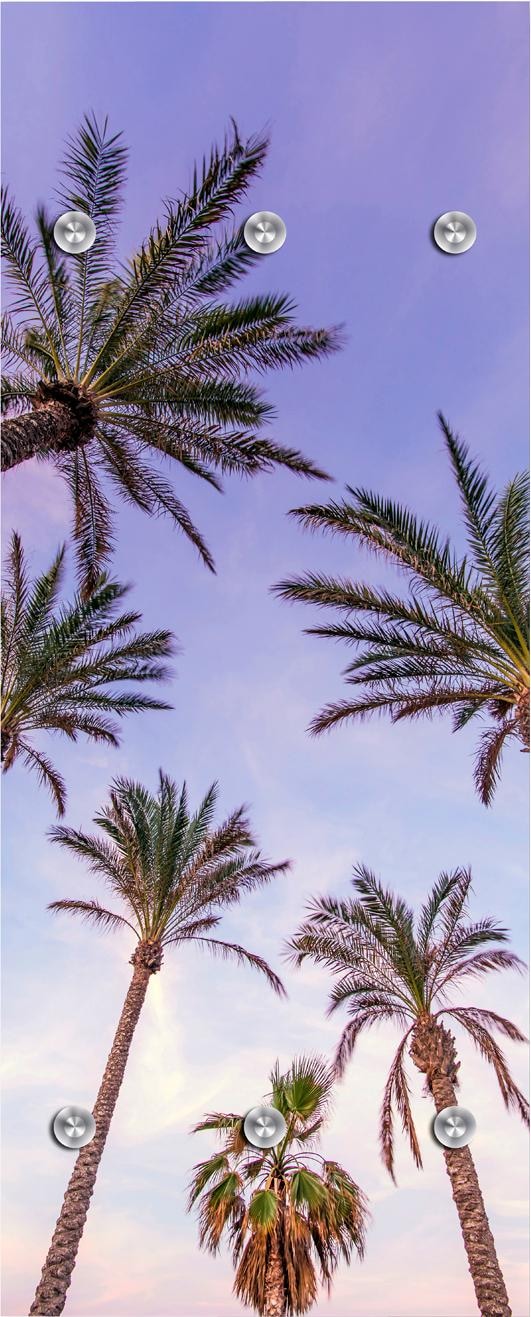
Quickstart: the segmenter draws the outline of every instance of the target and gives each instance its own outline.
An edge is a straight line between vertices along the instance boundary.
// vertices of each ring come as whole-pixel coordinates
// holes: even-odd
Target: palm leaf
[[[203,946],[215,956],[228,960],[234,959],[240,964],[247,964],[262,973],[278,996],[285,997],[287,993],[281,980],[262,957],[251,953],[241,946],[237,944],[210,938],[194,937],[193,940]]]
[[[90,216],[97,228],[97,241],[85,252],[71,257],[77,286],[78,318],[78,335],[75,372],[79,372],[86,333],[86,323],[101,295],[102,287],[111,274],[111,259],[115,245],[116,223],[121,209],[127,152],[121,141],[121,133],[109,135],[107,118],[100,127],[94,115],[85,115],[81,125],[76,134],[69,139],[61,170],[63,182],[61,201],[67,209],[78,210]]]
[[[496,587],[498,583],[491,551],[491,537],[496,505],[496,494],[490,487],[487,478],[478,465],[470,459],[467,446],[452,431],[444,416],[439,412],[438,417],[444,437],[461,498],[470,547],[478,570],[486,573]]]
[[[494,721],[480,744],[475,774],[476,787],[484,803],[490,803],[500,774],[501,749],[506,737],[516,736],[529,748],[528,477],[518,475],[499,498],[441,414],[439,416],[462,505],[471,558],[458,556],[440,530],[395,501],[364,489],[347,486],[347,498],[293,509],[292,513],[305,528],[339,535],[356,542],[399,569],[407,578],[408,592],[402,596],[342,577],[314,571],[281,580],[274,588],[281,598],[339,612],[339,620],[309,628],[309,633],[360,647],[344,673],[348,684],[360,689],[359,697],[327,703],[309,726],[316,735],[348,720],[361,720],[376,713],[389,715],[392,722],[449,712],[456,731],[480,714]]]
[[[267,147],[266,139],[251,139],[243,145],[234,124],[232,135],[226,139],[221,152],[214,147],[208,161],[204,158],[201,172],[195,171],[190,192],[180,202],[168,203],[164,221],[156,224],[132,261],[122,300],[104,347],[97,356],[108,355],[137,323],[139,313],[173,287],[193,259],[203,251],[212,226],[227,218],[263,163]],[[93,376],[98,357],[85,377],[88,384]]]
[[[13,308],[19,321],[27,323],[36,318],[39,327],[44,333],[47,345],[53,358],[60,379],[61,369],[53,327],[48,284],[43,270],[38,263],[39,245],[31,238],[20,211],[14,204],[7,190],[3,189],[0,196],[2,215],[2,251],[6,265],[6,275],[16,293]]]
[[[40,784],[48,789],[59,816],[64,815],[66,800],[66,785],[61,775],[44,753],[21,739],[16,738],[13,747],[16,755],[21,755],[24,763],[27,768],[36,772]],[[10,758],[4,761],[4,772],[13,760]]]
[[[47,908],[57,913],[79,914],[84,919],[108,930],[114,930],[125,925],[135,931],[133,925],[122,916],[103,907],[96,901],[70,900],[61,899],[50,903]]]
[[[54,312],[54,326],[61,353],[61,364],[66,377],[72,373],[66,344],[73,327],[75,307],[68,278],[66,261],[60,255],[60,250],[54,240],[53,233],[54,227],[43,206],[38,206],[36,214],[36,223],[46,270],[46,276]]]
[[[6,566],[6,581],[2,599],[2,721],[3,767],[6,772],[20,755],[27,767],[35,769],[55,799],[60,814],[64,809],[65,790],[63,781],[44,754],[34,746],[30,735],[39,729],[60,732],[75,740],[79,731],[93,740],[117,744],[116,728],[106,715],[113,712],[120,717],[134,710],[168,708],[167,703],[136,691],[115,689],[125,680],[137,683],[166,679],[169,669],[159,661],[173,654],[173,638],[169,632],[138,633],[134,628],[140,617],[139,613],[118,611],[128,588],[100,577],[88,597],[77,596],[71,604],[58,604],[65,568],[64,548],[59,551],[49,569],[30,582],[20,537],[14,533]]]
[[[105,563],[111,555],[113,544],[109,504],[99,484],[94,465],[83,448],[60,461],[60,467],[71,493],[74,513],[73,536],[76,552],[78,582],[84,594],[88,595],[94,591]]]
[[[522,1036],[508,1021],[504,1021],[488,1012],[484,1013],[475,1008],[448,1008],[445,1013],[456,1020],[469,1035],[485,1060],[494,1068],[504,1103],[507,1108],[515,1110],[521,1117],[525,1124],[529,1126],[529,1103],[512,1079],[504,1055],[490,1032],[481,1021],[486,1016],[490,1025],[495,1021],[497,1027],[513,1039],[522,1040]]]
[[[494,521],[492,535],[493,552],[504,605],[521,642],[528,652],[529,620],[528,598],[529,590],[529,482],[527,474],[519,474],[511,481],[501,497]]]
[[[411,1035],[410,1028],[402,1039],[393,1060],[385,1087],[380,1116],[380,1143],[382,1159],[395,1184],[394,1158],[393,1107],[395,1102],[401,1119],[403,1131],[407,1138],[413,1158],[417,1167],[422,1168],[423,1163],[410,1104],[410,1091],[404,1066],[404,1054],[406,1045]]]
[[[477,792],[484,805],[488,806],[492,804],[495,791],[500,780],[503,750],[506,740],[517,735],[515,719],[508,719],[499,726],[491,728],[482,734],[477,751],[474,769],[474,778]]]
[[[279,1207],[277,1196],[272,1190],[264,1189],[255,1192],[249,1206],[249,1222],[256,1228],[266,1232],[274,1228],[278,1213]]]

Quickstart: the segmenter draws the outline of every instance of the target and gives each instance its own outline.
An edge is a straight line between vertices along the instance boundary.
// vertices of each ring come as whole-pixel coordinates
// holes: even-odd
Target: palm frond
[[[482,1021],[486,1018],[489,1025],[493,1024],[513,1040],[523,1041],[523,1037],[513,1025],[490,1012],[484,1012],[477,1009],[455,1007],[446,1009],[444,1013],[457,1021],[469,1035],[482,1056],[494,1068],[504,1103],[508,1110],[513,1109],[518,1113],[525,1124],[529,1126],[529,1103],[512,1079],[506,1060],[500,1048]]]
[[[20,414],[30,409],[33,403],[35,395],[35,385],[21,375],[10,375],[2,374],[1,381],[1,403],[2,413],[8,411],[12,415]]]
[[[210,1113],[201,1121],[196,1124],[192,1127],[192,1132],[197,1132],[214,1130],[220,1133],[233,1130],[240,1127],[243,1123],[243,1116],[233,1113],[217,1113]]]
[[[228,1169],[229,1164],[226,1152],[221,1152],[195,1166],[192,1180],[189,1189],[188,1204],[188,1211],[192,1208],[212,1178],[223,1176]]]
[[[3,311],[1,319],[1,342],[3,363],[6,368],[25,366],[26,373],[29,372],[29,382],[34,379],[34,391],[38,382],[40,367],[40,359],[28,340],[28,335],[19,325],[15,324],[11,316],[7,311]]]
[[[477,791],[483,804],[488,806],[492,804],[496,788],[500,780],[503,750],[506,740],[517,735],[515,719],[507,718],[501,725],[490,728],[481,735],[474,765],[474,779]]]
[[[226,138],[222,149],[213,148],[209,160],[204,159],[201,171],[195,169],[190,192],[177,202],[168,202],[164,220],[156,224],[133,260],[124,283],[124,293],[103,349],[99,353],[86,376],[86,383],[90,382],[98,364],[98,358],[116,351],[116,347],[137,324],[139,314],[173,288],[194,259],[203,252],[213,227],[228,217],[237,201],[241,199],[265,158],[267,140],[254,138],[242,144],[235,124],[231,136]]]
[[[442,872],[435,882],[426,901],[424,902],[419,915],[417,936],[421,955],[425,958],[439,918],[445,904],[453,891],[458,887],[461,893],[463,881],[461,870],[450,873]],[[466,876],[467,882],[466,891],[468,894],[469,878],[468,872]]]
[[[106,715],[113,712],[120,717],[135,710],[168,708],[167,703],[134,690],[117,689],[123,681],[141,682],[163,680],[170,674],[162,660],[175,652],[172,634],[166,631],[142,633],[134,629],[141,615],[119,610],[127,588],[100,576],[87,597],[77,596],[71,603],[60,605],[59,599],[65,568],[64,549],[59,550],[50,568],[31,582],[20,537],[14,532],[6,565],[6,579],[2,597],[2,736],[7,748],[3,766],[5,771],[20,755],[50,789],[62,814],[64,807],[64,783],[46,757],[32,744],[31,733],[39,729],[60,732],[75,740],[79,731],[91,739],[117,744],[116,728]]]
[[[3,188],[0,196],[2,220],[1,236],[2,252],[6,266],[6,277],[13,287],[15,295],[13,306],[18,321],[27,324],[36,319],[39,327],[44,333],[47,344],[60,378],[61,371],[53,325],[48,284],[44,271],[38,262],[38,244],[31,238],[21,213],[12,200],[7,190]]]
[[[263,974],[277,995],[285,998],[287,994],[280,977],[274,972],[263,958],[248,951],[238,944],[210,938],[195,937],[191,939],[203,946],[215,956],[228,960],[234,959],[238,964],[249,965]]]
[[[343,1030],[335,1052],[333,1065],[338,1078],[343,1078],[348,1064],[351,1059],[359,1036],[364,1027],[372,1027],[376,1022],[376,1018],[373,1012],[368,1012],[365,1016],[361,1014],[354,1019],[348,1021]]]
[[[84,919],[101,927],[106,931],[110,930],[115,931],[118,927],[126,926],[136,933],[133,925],[122,916],[103,907],[95,900],[88,901],[69,899],[61,899],[48,904],[48,909],[58,913],[78,914]]]
[[[396,1183],[394,1168],[394,1151],[393,1108],[395,1103],[401,1119],[403,1131],[407,1138],[414,1161],[418,1168],[422,1168],[423,1163],[410,1104],[410,1090],[404,1066],[404,1052],[411,1033],[411,1027],[402,1039],[393,1060],[385,1087],[380,1116],[380,1146],[383,1161],[394,1183]]]
[[[470,457],[467,445],[453,432],[443,415],[439,411],[438,418],[444,436],[461,499],[470,548],[474,556],[475,564],[480,572],[485,572],[496,587],[496,575],[491,550],[491,538],[496,506],[496,493],[489,485],[487,477]]]
[[[114,251],[117,221],[121,209],[127,152],[121,141],[121,133],[109,134],[107,118],[100,126],[93,114],[85,115],[77,132],[68,139],[66,152],[61,165],[62,185],[60,200],[66,209],[78,210],[90,216],[97,228],[97,241],[85,252],[71,257],[77,292],[78,333],[76,349],[75,376],[79,375],[87,329],[87,321],[101,297],[102,287],[111,276],[111,261]]]
[[[36,772],[40,784],[48,789],[59,816],[64,815],[66,800],[66,786],[62,776],[44,753],[20,738],[13,738],[13,748],[16,756],[21,756],[24,764],[28,769]],[[8,761],[4,762],[4,771],[6,771],[6,762],[9,767],[13,760],[12,756]]]
[[[515,476],[502,495],[497,508],[492,531],[492,545],[502,601],[507,611],[509,621],[525,651],[529,648],[529,477],[525,473]]]
[[[83,448],[75,452],[66,459],[61,459],[59,465],[71,493],[74,514],[73,537],[76,553],[78,581],[84,594],[88,595],[93,592],[112,551],[113,541],[109,503],[98,482],[94,464]]]
[[[278,1108],[288,1118],[296,1119],[299,1123],[293,1130],[299,1137],[299,1124],[307,1134],[309,1129],[314,1133],[327,1117],[329,1112],[335,1076],[333,1069],[323,1058],[315,1055],[301,1055],[295,1058],[289,1070],[285,1073],[281,1073],[278,1062],[269,1076],[272,1090],[272,1105]],[[317,1128],[314,1122],[317,1115]]]
[[[443,975],[436,978],[433,987],[438,999],[443,1001],[446,995],[448,984],[459,984],[462,979],[468,977],[479,977],[492,971],[515,970],[523,974],[525,967],[524,963],[513,953],[506,950],[489,949],[469,956],[464,950],[456,961]],[[485,941],[489,940],[486,935]]]
[[[60,249],[54,241],[53,232],[54,226],[43,206],[38,206],[36,214],[36,224],[39,235],[41,251],[44,261],[51,302],[54,313],[54,329],[60,348],[61,365],[66,377],[71,376],[72,368],[69,358],[68,341],[73,330],[75,306],[68,277],[66,260],[60,254]]]
[[[143,499],[150,498],[150,514],[168,515],[174,524],[195,547],[203,563],[215,574],[215,567],[212,555],[199,529],[195,526],[189,513],[183,504],[176,496],[170,483],[163,478],[156,470],[137,460],[135,467],[135,476],[143,485]]]
[[[456,731],[478,714],[495,721],[481,742],[474,781],[483,803],[491,802],[499,776],[501,746],[508,735],[517,736],[528,749],[529,631],[528,586],[528,477],[518,475],[499,498],[463,443],[438,414],[461,500],[471,557],[459,557],[439,529],[391,499],[365,489],[348,486],[346,498],[292,509],[292,515],[307,529],[340,535],[373,552],[378,558],[395,566],[407,579],[407,592],[400,595],[340,576],[314,572],[283,579],[273,588],[281,598],[332,610],[340,617],[325,626],[311,626],[308,633],[358,646],[358,654],[345,671],[347,683],[360,689],[360,697],[327,703],[309,727],[316,735],[348,720],[361,720],[375,713],[388,714],[393,722],[449,711]]]

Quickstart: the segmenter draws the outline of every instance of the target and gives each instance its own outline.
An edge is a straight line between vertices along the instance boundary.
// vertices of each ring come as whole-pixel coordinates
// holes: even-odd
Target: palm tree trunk
[[[84,441],[83,432],[75,413],[67,404],[57,401],[51,401],[27,413],[6,419],[2,425],[2,468],[7,470],[38,455],[45,455],[74,449]]]
[[[516,714],[518,731],[525,749],[529,752],[530,744],[530,695],[529,688],[522,690],[517,700],[516,707]]]
[[[451,1149],[442,1148],[447,1172],[449,1176],[479,1310],[482,1317],[511,1317],[511,1309],[476,1171],[469,1147]],[[437,1113],[450,1106],[458,1105],[455,1087],[458,1067],[453,1036],[439,1024],[429,1023],[417,1028],[410,1051],[411,1056],[418,1068],[426,1074],[427,1085],[433,1097]]]
[[[62,1313],[89,1207],[99,1166],[122,1081],[135,1028],[139,1018],[152,970],[140,959],[132,958],[135,967],[93,1112],[96,1128],[95,1136],[90,1143],[80,1150],[69,1182],[30,1313],[37,1314],[55,1315]]]
[[[272,1237],[266,1269],[265,1284],[265,1302],[262,1317],[285,1317],[287,1306],[287,1299],[283,1263],[278,1234],[276,1230]]]

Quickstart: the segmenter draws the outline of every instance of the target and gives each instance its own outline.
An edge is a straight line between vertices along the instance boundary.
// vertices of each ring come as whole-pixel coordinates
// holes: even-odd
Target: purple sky
[[[378,487],[444,524],[462,547],[457,508],[435,418],[440,407],[501,484],[525,464],[528,427],[527,5],[521,4],[8,4],[4,5],[3,168],[25,213],[52,196],[64,137],[90,108],[124,130],[132,155],[119,254],[129,256],[161,210],[161,198],[188,184],[193,160],[220,139],[232,114],[244,135],[271,126],[272,151],[245,213],[270,208],[284,216],[289,234],[283,250],[263,261],[246,286],[290,292],[305,324],[346,323],[348,347],[334,359],[266,382],[278,410],[274,433],[324,463],[339,481]],[[228,487],[224,498],[179,475],[179,488],[214,550],[219,574],[213,579],[169,525],[121,510],[115,572],[131,582],[148,626],[172,625],[183,647],[172,692],[175,712],[128,721],[121,751],[53,746],[69,785],[68,823],[88,827],[113,775],[124,771],[154,787],[158,765],[189,782],[192,799],[219,777],[223,810],[247,800],[262,846],[274,858],[293,857],[292,876],[243,904],[225,929],[282,968],[279,950],[313,891],[347,892],[351,865],[362,859],[416,904],[441,869],[471,863],[475,877],[474,912],[497,916],[513,930],[514,948],[527,959],[526,761],[510,752],[503,782],[490,813],[477,803],[471,781],[474,734],[452,737],[445,723],[394,728],[383,721],[310,742],[304,730],[320,704],[342,693],[343,653],[300,634],[311,615],[273,599],[268,586],[286,573],[314,566],[379,580],[378,566],[334,543],[306,536],[284,514],[318,491],[284,474]],[[190,953],[171,957],[151,987],[112,1128],[68,1301],[71,1317],[236,1317],[230,1260],[200,1257],[182,1193],[191,1167],[212,1145],[188,1133],[206,1109],[247,1109],[262,1097],[271,1064],[307,1049],[332,1052],[340,1024],[324,1019],[326,980],[314,969],[285,974],[290,1001],[279,1005],[259,978]],[[100,894],[82,871],[44,840],[53,817],[48,798],[17,767],[5,781],[4,885],[5,1207],[4,1313],[27,1313],[72,1162],[48,1137],[48,1119],[66,1101],[92,1105],[128,981],[130,945],[49,915],[45,903],[61,895]],[[394,1037],[382,1031],[368,1036],[339,1091],[324,1151],[342,1160],[370,1197],[373,1217],[365,1263],[340,1269],[331,1300],[320,1298],[314,1317],[473,1317],[476,1306],[442,1159],[428,1132],[431,1113],[416,1075],[412,1079],[426,1170],[417,1173],[401,1150],[395,1189],[378,1160],[377,1112]],[[462,1099],[479,1121],[473,1150],[516,1317],[527,1315],[527,1139],[506,1114],[494,1082],[460,1037]],[[46,563],[69,530],[65,491],[45,467],[29,466],[4,479],[4,531],[19,528],[36,569]],[[435,251],[428,234],[436,215],[453,208],[471,213],[478,227],[477,245],[458,262]],[[526,981],[501,977],[473,995],[526,1027]],[[507,1046],[516,1079],[525,1084],[527,1056]]]

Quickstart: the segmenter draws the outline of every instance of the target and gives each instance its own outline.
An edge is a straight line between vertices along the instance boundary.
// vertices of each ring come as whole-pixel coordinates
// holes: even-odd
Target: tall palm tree
[[[505,1105],[529,1123],[528,1104],[514,1082],[493,1031],[520,1043],[526,1039],[511,1021],[485,1008],[450,1004],[452,991],[460,992],[464,979],[506,969],[523,969],[522,963],[512,952],[498,946],[509,938],[507,932],[490,918],[469,923],[467,907],[471,883],[470,872],[462,870],[439,876],[415,923],[413,912],[401,898],[384,889],[371,872],[361,865],[354,870],[355,899],[316,898],[310,905],[308,917],[289,944],[292,959],[300,965],[306,957],[329,968],[335,981],[330,998],[329,1013],[347,1003],[349,1019],[343,1031],[335,1058],[336,1073],[342,1076],[361,1033],[379,1023],[394,1021],[403,1032],[387,1079],[381,1111],[380,1139],[383,1161],[394,1180],[394,1116],[397,1111],[416,1165],[422,1167],[421,1151],[411,1111],[409,1085],[405,1067],[406,1050],[423,1076],[437,1113],[457,1103],[458,1063],[454,1036],[443,1023],[443,1017],[464,1030],[487,1062],[493,1066]],[[470,1149],[466,1147],[442,1150],[458,1216],[481,1317],[510,1317],[509,1302]]]
[[[130,929],[138,941],[130,961],[135,967],[93,1111],[96,1129],[93,1140],[78,1153],[31,1310],[31,1314],[58,1314],[62,1312],[106,1139],[119,1093],[133,1037],[151,976],[161,970],[164,948],[193,942],[200,947],[260,970],[276,993],[284,993],[281,981],[264,960],[239,945],[211,936],[220,922],[223,910],[240,900],[242,895],[288,871],[288,861],[272,864],[260,854],[243,807],[236,809],[222,824],[213,827],[218,785],[212,784],[195,813],[190,812],[185,784],[181,789],[161,771],[155,796],[142,785],[118,778],[111,787],[109,804],[95,819],[103,834],[102,838],[58,825],[51,832],[52,839],[86,862],[92,872],[102,877],[120,904],[120,913],[102,906],[97,900],[68,899],[51,902],[50,909],[80,916],[104,929]]]
[[[333,1275],[341,1258],[349,1262],[354,1251],[363,1258],[368,1209],[365,1195],[343,1167],[312,1150],[327,1120],[334,1078],[333,1070],[320,1057],[296,1057],[288,1071],[282,1075],[278,1062],[269,1077],[271,1092],[266,1101],[284,1115],[287,1129],[283,1140],[273,1149],[260,1149],[250,1145],[244,1136],[244,1115],[215,1113],[207,1116],[193,1131],[214,1130],[223,1138],[223,1149],[195,1167],[190,1190],[189,1209],[198,1202],[200,1245],[215,1254],[225,1233],[230,1240],[236,1272],[234,1293],[262,1317],[281,1317],[308,1312],[317,1299],[318,1271],[330,1294]]]
[[[310,634],[342,640],[360,651],[346,670],[346,682],[358,691],[354,697],[325,706],[310,726],[318,734],[347,719],[361,719],[373,713],[388,712],[393,721],[452,710],[454,731],[463,727],[478,714],[491,723],[480,739],[475,768],[475,785],[483,803],[490,805],[500,773],[503,744],[512,737],[529,751],[529,588],[528,477],[518,474],[498,496],[462,442],[438,414],[460,497],[469,547],[469,557],[458,558],[436,528],[416,518],[411,511],[376,494],[347,486],[349,498],[342,502],[296,509],[293,513],[306,527],[337,533],[362,544],[403,571],[410,582],[408,595],[314,572],[283,581],[274,588],[284,598],[314,604],[337,611],[344,619],[308,629]]]
[[[148,695],[121,689],[124,681],[142,683],[167,677],[170,670],[159,661],[171,655],[174,648],[172,633],[164,630],[144,634],[134,629],[142,614],[119,609],[129,588],[101,576],[91,593],[60,606],[59,599],[65,571],[65,550],[60,549],[49,569],[31,582],[20,536],[14,531],[6,566],[5,589],[2,593],[1,720],[1,752],[3,771],[7,771],[17,759],[36,771],[41,782],[49,788],[60,816],[64,813],[66,794],[65,783],[56,768],[33,740],[34,731],[59,732],[76,741],[79,731],[95,741],[118,745],[118,729],[108,714],[123,716],[133,710],[172,708],[169,704]]]
[[[90,582],[111,550],[109,492],[101,478],[123,498],[149,513],[166,513],[194,544],[205,563],[213,569],[211,553],[161,468],[160,458],[167,458],[219,489],[219,474],[236,472],[246,476],[281,465],[307,476],[323,477],[324,473],[300,453],[258,433],[273,413],[248,375],[323,357],[339,345],[338,331],[302,329],[295,322],[295,308],[287,296],[270,293],[229,301],[219,299],[262,258],[250,250],[232,216],[263,164],[269,144],[264,136],[242,141],[234,123],[221,149],[214,148],[193,175],[190,191],[166,203],[165,213],[126,266],[116,262],[115,245],[128,155],[118,135],[89,115],[69,143],[62,165],[58,208],[86,212],[97,226],[94,245],[80,255],[63,255],[53,239],[54,219],[41,206],[36,213],[36,237],[7,193],[3,209],[3,244],[7,274],[14,291],[12,314],[5,317],[3,332],[6,369],[12,372],[4,381],[4,465],[6,470],[36,455],[52,461],[69,485],[74,505],[74,528],[84,577]]]

